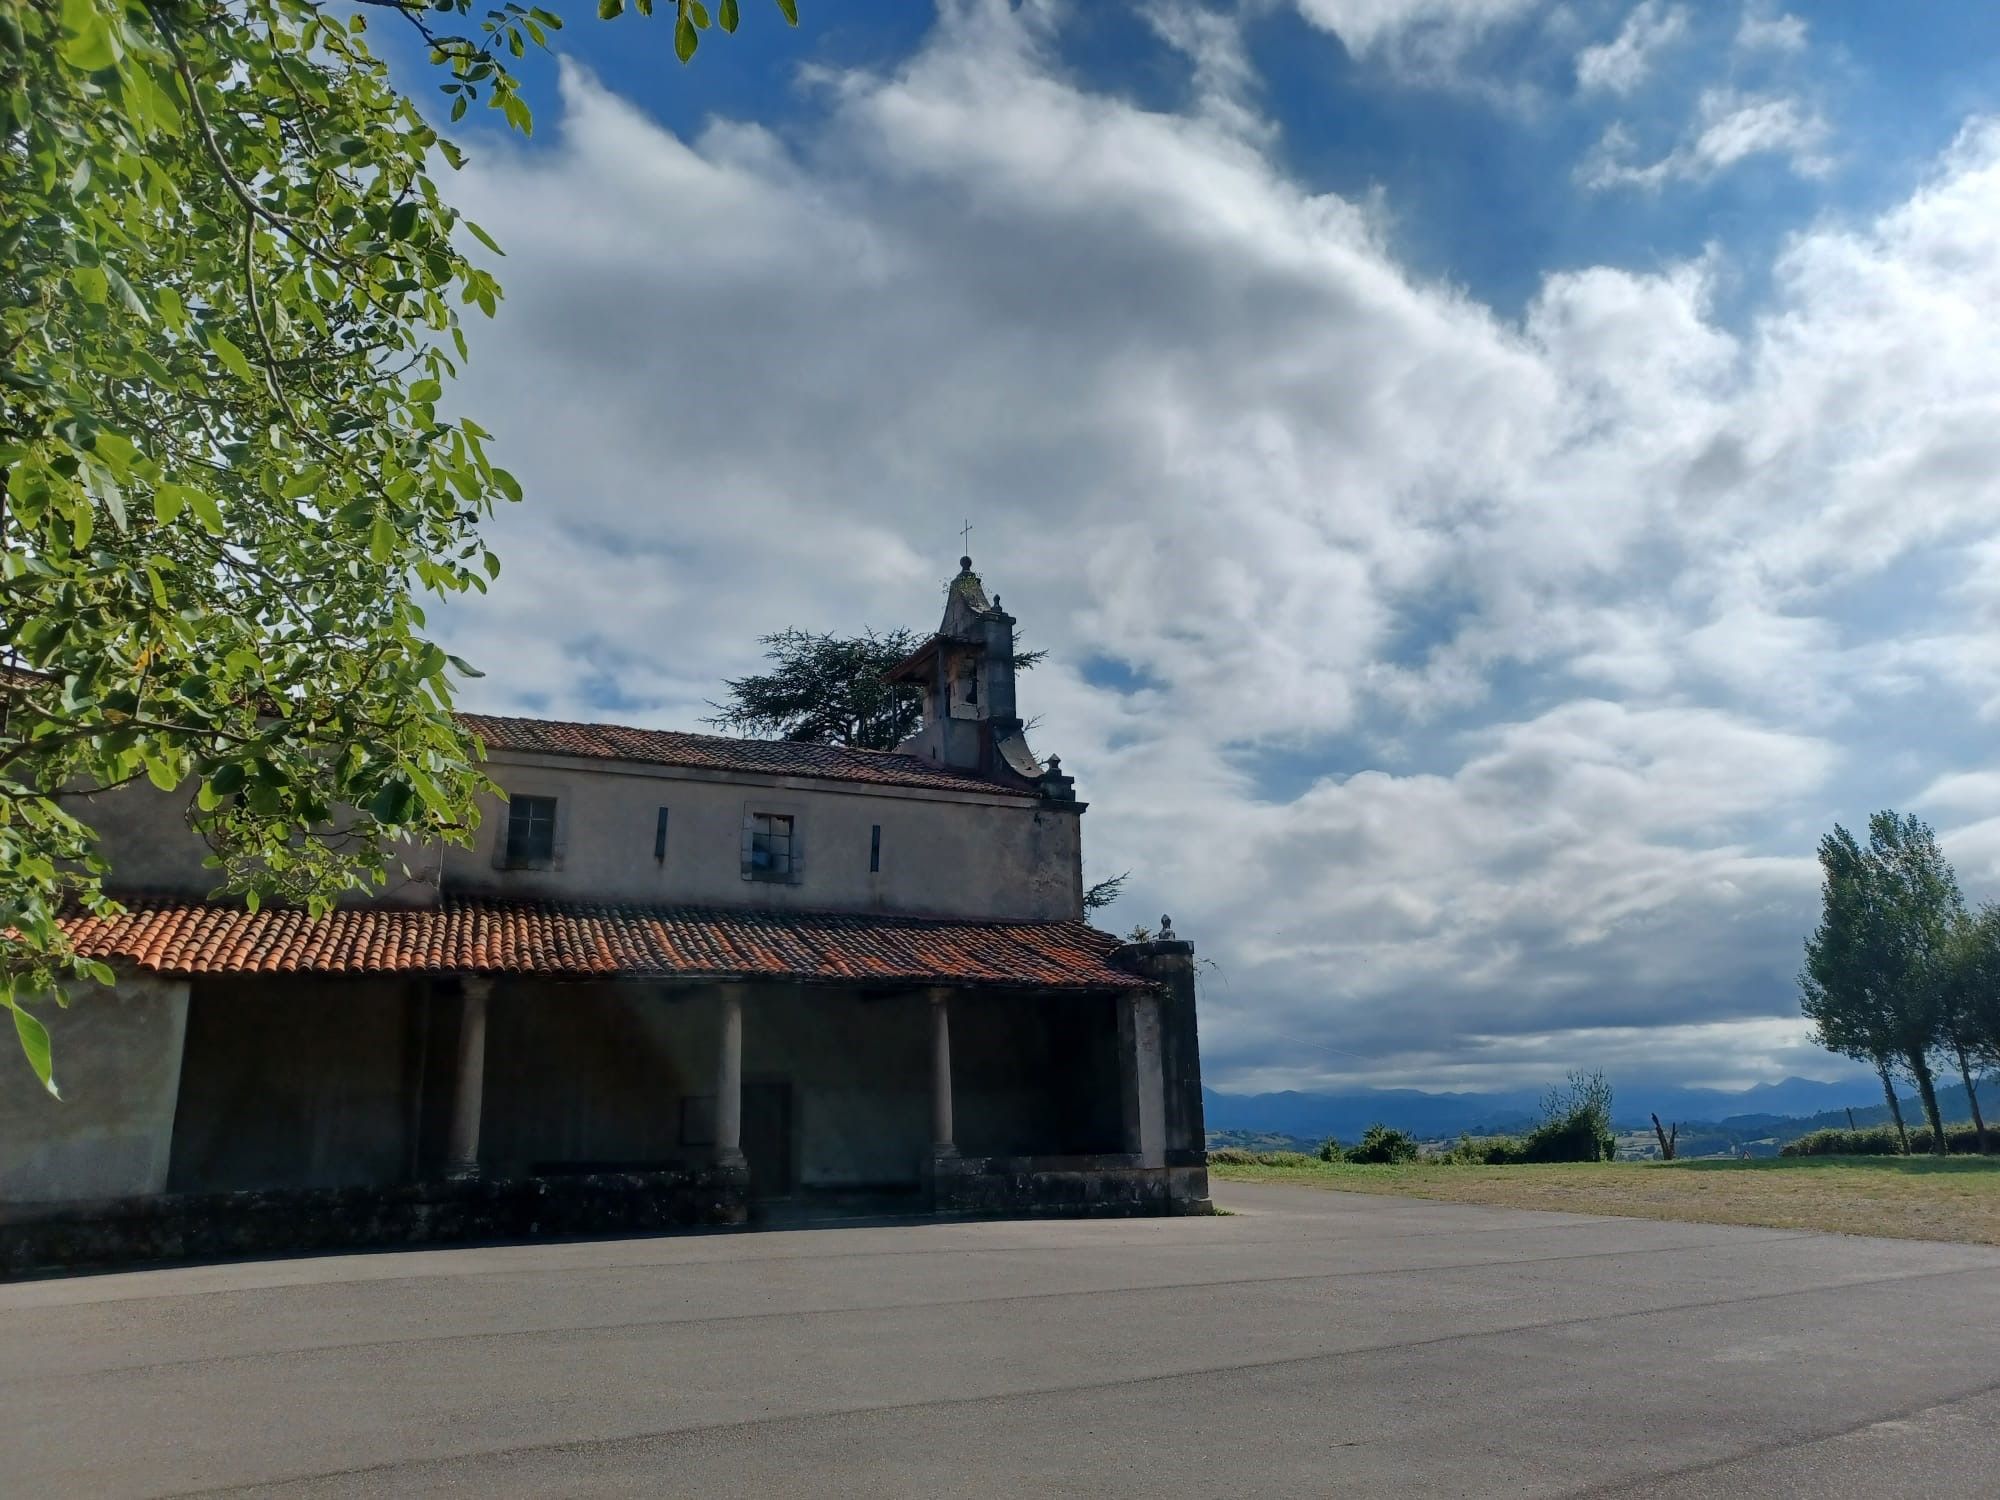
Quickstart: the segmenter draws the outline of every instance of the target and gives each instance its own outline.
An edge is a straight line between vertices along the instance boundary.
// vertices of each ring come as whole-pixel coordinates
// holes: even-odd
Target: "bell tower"
[[[925,696],[920,729],[897,747],[898,751],[978,774],[1033,784],[1047,800],[1074,801],[1073,779],[1062,775],[1058,760],[1044,766],[1028,748],[1016,701],[1014,618],[1003,610],[997,597],[989,600],[969,556],[962,556],[958,573],[947,587],[944,615],[934,636],[888,673],[890,680],[917,683]]]

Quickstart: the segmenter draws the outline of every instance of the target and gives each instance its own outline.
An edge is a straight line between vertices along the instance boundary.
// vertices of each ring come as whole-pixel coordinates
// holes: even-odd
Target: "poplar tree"
[[[1957,881],[1928,824],[1884,810],[1871,817],[1866,849],[1839,825],[1821,842],[1823,917],[1806,948],[1806,966],[1800,977],[1803,1011],[1814,1022],[1816,1039],[1831,1050],[1870,1061],[1880,1077],[1900,1134],[1904,1126],[1891,1079],[1891,1068],[1904,1072],[1915,1084],[1932,1132],[1932,1151],[1942,1153],[1946,1146],[1931,1057],[1944,1046],[1955,933],[1965,914]]]

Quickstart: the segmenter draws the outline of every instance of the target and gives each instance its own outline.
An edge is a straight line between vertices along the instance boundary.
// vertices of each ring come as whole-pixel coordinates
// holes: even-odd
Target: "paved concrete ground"
[[[1218,1184],[1231,1217],[1086,1223],[921,1224],[305,1259],[0,1286],[0,1490],[11,1496],[134,1496],[231,1491],[309,1495],[1024,1495],[1707,1496],[1993,1494],[2000,1471],[2000,1252],[1973,1247],[1499,1210],[1295,1189]]]

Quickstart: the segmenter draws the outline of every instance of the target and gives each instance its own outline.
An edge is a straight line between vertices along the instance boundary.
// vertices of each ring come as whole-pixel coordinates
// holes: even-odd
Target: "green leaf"
[[[740,22],[738,0],[719,0],[718,11],[718,18],[721,28],[728,33],[734,33]]]
[[[434,403],[442,397],[442,384],[434,379],[424,379],[413,383],[409,389],[409,398],[414,402],[429,404]]]
[[[611,20],[617,18],[623,11],[624,7],[623,0],[599,0],[598,7],[598,15],[601,20]]]
[[[371,525],[369,539],[369,556],[371,561],[378,565],[387,564],[395,554],[396,529],[386,510],[378,510]]]
[[[412,235],[418,221],[419,205],[414,201],[407,200],[397,205],[391,212],[388,221],[388,231],[392,239],[406,240]]]
[[[218,331],[211,331],[206,338],[208,346],[228,370],[243,380],[255,383],[256,377],[245,355],[231,340]]]
[[[505,252],[495,240],[480,226],[469,218],[462,221],[466,227],[480,243],[495,254],[504,256]]]
[[[684,0],[684,10],[692,19],[695,26],[701,29],[708,29],[711,23],[709,14],[702,0]]]
[[[114,267],[107,265],[102,268],[102,272],[112,292],[124,306],[144,323],[150,323],[151,319],[146,307],[126,278]]]
[[[89,0],[64,0],[61,16],[61,27],[66,34],[58,49],[63,59],[78,70],[89,73],[112,67],[118,61],[120,50],[108,18]]]
[[[493,484],[510,500],[517,503],[522,500],[523,492],[518,480],[509,471],[495,466],[491,472]]]
[[[796,27],[799,23],[799,19],[795,0],[777,0],[778,7],[790,26]]]
[[[676,54],[681,62],[685,64],[693,57],[699,44],[698,33],[687,12],[683,10],[678,19],[675,30],[674,42]]]
[[[414,797],[413,789],[406,781],[394,780],[384,785],[368,803],[367,809],[371,815],[384,824],[394,826],[405,821]]]
[[[94,305],[104,305],[108,299],[108,280],[102,268],[97,266],[79,266],[74,269],[70,278],[72,285],[83,300]]]
[[[214,497],[205,490],[192,487],[185,487],[186,504],[210,535],[221,536],[225,530],[219,507]]]
[[[10,1000],[8,1003],[13,1012],[15,1028],[24,1054],[36,1077],[51,1096],[60,1099],[61,1095],[53,1077],[50,1037],[44,1024],[20,1005]]]

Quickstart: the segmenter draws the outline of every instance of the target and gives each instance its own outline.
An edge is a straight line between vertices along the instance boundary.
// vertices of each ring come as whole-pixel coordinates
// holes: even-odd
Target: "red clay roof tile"
[[[613,725],[469,714],[460,714],[460,721],[481,738],[489,750],[615,760],[679,767],[851,781],[942,790],[983,792],[1026,797],[1036,795],[1033,786],[1015,775],[988,777],[900,753],[785,741],[754,740]]]
[[[73,913],[62,922],[80,952],[102,960],[122,959],[159,974],[184,977],[247,973],[384,974],[449,973],[528,974],[568,978],[768,979],[813,982],[899,983],[1052,988],[1140,988],[1146,982],[1110,959],[1120,940],[1080,922],[978,922],[867,915],[660,908],[461,899],[426,908],[340,908],[319,919],[294,910],[137,901],[122,915],[104,919]]]

